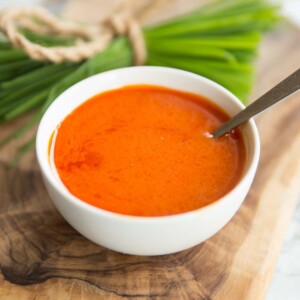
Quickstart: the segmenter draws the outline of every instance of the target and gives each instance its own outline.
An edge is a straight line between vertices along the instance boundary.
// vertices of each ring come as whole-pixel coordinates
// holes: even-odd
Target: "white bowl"
[[[38,130],[36,142],[37,157],[45,184],[54,204],[67,222],[88,239],[100,245],[119,252],[137,255],[160,255],[174,253],[194,246],[206,240],[216,233],[231,219],[242,203],[249,189],[255,174],[259,158],[260,145],[257,129],[253,120],[250,121],[241,128],[246,148],[246,161],[244,173],[238,184],[227,194],[215,202],[202,208],[192,211],[175,215],[158,217],[138,217],[119,214],[100,209],[84,202],[72,195],[56,178],[50,168],[48,153],[49,139],[59,123],[73,110],[82,103],[96,94],[128,85],[137,84],[147,84],[158,85],[202,95],[210,99],[232,116],[244,108],[240,101],[230,92],[216,83],[205,78],[185,71],[168,68],[142,66],[113,70],[90,77],[72,86],[58,97],[48,109],[41,120]]]

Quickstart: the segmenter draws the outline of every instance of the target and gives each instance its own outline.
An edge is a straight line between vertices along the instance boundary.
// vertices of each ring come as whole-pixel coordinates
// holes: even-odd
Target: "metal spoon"
[[[293,93],[300,89],[300,69],[299,69],[282,81],[247,107],[236,115],[226,122],[216,130],[212,134],[214,138],[218,138],[229,132],[233,129],[239,126],[244,123],[252,117],[257,114],[280,101],[284,99]]]

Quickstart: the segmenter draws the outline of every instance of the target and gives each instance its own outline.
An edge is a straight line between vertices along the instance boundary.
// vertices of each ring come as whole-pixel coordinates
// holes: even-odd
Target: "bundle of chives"
[[[262,0],[221,0],[215,1],[193,13],[159,25],[148,28],[143,31],[148,54],[147,65],[167,66],[191,71],[209,78],[219,83],[234,93],[240,100],[245,102],[253,84],[254,69],[252,62],[256,55],[258,46],[263,32],[271,28],[280,18],[277,12],[278,8]],[[2,144],[15,137],[19,137],[26,129],[39,120],[45,110],[58,95],[73,84],[87,77],[107,70],[129,66],[133,64],[133,51],[127,37],[117,37],[104,51],[81,63],[67,63],[55,64],[39,62],[31,60],[21,50],[13,49],[4,36],[0,36],[0,122],[7,122],[37,107],[41,107],[34,119],[5,139]],[[51,35],[44,36],[23,29],[24,34],[33,41],[48,47],[56,45],[70,45],[75,41],[71,38],[63,38]],[[31,140],[27,146],[32,144]]]

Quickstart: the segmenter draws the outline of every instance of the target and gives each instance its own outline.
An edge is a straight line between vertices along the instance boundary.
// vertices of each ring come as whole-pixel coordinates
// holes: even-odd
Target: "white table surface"
[[[274,273],[266,298],[266,300],[300,300],[300,200],[298,206],[290,225],[285,240],[284,245],[281,251],[275,272]],[[7,6],[17,5],[40,4],[45,5],[54,11],[59,11],[67,0],[0,0],[0,9]],[[296,22],[300,24],[300,11],[289,7],[284,9],[289,13],[291,13]],[[300,7],[300,0],[288,0],[284,3],[292,3],[298,7]],[[227,300],[231,299],[223,299]]]

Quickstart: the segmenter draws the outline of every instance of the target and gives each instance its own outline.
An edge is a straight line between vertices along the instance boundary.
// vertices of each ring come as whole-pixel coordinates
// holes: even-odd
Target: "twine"
[[[87,59],[106,48],[116,35],[127,35],[131,43],[134,54],[134,65],[141,65],[145,63],[147,55],[143,34],[138,22],[131,18],[119,13],[114,15],[105,22],[97,25],[85,25],[58,18],[53,15],[46,10],[38,7],[24,8],[10,8],[3,11],[0,16],[0,28],[14,47],[21,49],[27,53],[33,60],[50,61],[54,63],[59,63],[64,61],[77,62]],[[76,38],[74,45],[70,46],[63,46],[47,47],[34,43],[24,36],[18,29],[20,26],[39,34],[57,34],[61,36],[67,36]]]

